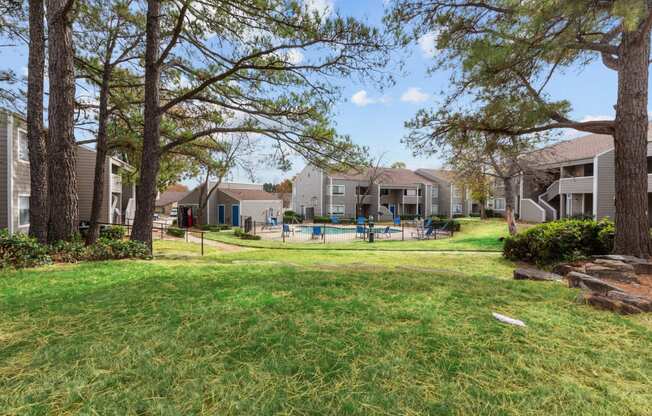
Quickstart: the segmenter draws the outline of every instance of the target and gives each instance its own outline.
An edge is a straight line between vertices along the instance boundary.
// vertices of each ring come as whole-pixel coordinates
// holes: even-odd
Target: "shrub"
[[[460,222],[453,220],[443,219],[439,219],[437,220],[433,220],[432,222],[432,226],[437,229],[440,229],[445,228],[446,230],[450,230],[455,232],[459,232],[461,228],[461,226]]]
[[[315,216],[313,219],[313,223],[330,223],[331,221],[330,217],[324,216]]]
[[[301,215],[291,210],[290,210],[283,212],[283,222],[286,223],[301,223],[304,221],[304,217]]]
[[[224,224],[205,224],[201,226],[200,225],[200,229],[205,230],[203,231],[218,232],[224,230],[228,230],[232,228],[228,225]]]
[[[495,217],[495,212],[494,210],[490,208],[486,208],[485,211],[486,217],[489,218]]]
[[[187,232],[183,229],[175,227],[168,227],[167,230],[167,234],[171,236],[181,238],[185,237],[185,232]]]
[[[415,220],[418,216],[415,214],[401,214],[400,217],[401,220]]]
[[[51,263],[51,259],[47,251],[47,247],[40,244],[36,239],[21,233],[9,234],[8,230],[2,229],[0,232],[0,268],[11,267],[17,268],[32,267]]]
[[[513,260],[521,260],[541,264],[548,264],[560,261],[566,261],[598,254],[606,254],[612,251],[615,227],[613,223],[606,219],[600,221],[590,220],[566,219],[537,225],[530,228],[523,232],[505,239],[504,250],[504,257]]]
[[[262,236],[258,235],[254,235],[246,233],[244,233],[240,235],[240,238],[244,240],[260,240]]]
[[[455,214],[451,217],[456,218],[461,218],[465,217],[465,215],[460,213],[456,214]]]
[[[86,247],[85,258],[87,260],[107,260],[114,259],[137,258],[149,258],[149,248],[143,243],[138,241],[124,240],[113,240],[102,238],[93,245]]]
[[[236,237],[240,237],[244,233],[242,229],[243,228],[238,227],[234,227],[233,229],[233,233]]]
[[[124,239],[125,233],[125,228],[119,225],[113,225],[101,227],[99,236],[102,238],[114,240],[120,240]]]
[[[49,246],[48,250],[51,257],[55,262],[74,263],[84,259],[86,252],[86,247],[80,239],[75,239],[72,241],[59,241]]]

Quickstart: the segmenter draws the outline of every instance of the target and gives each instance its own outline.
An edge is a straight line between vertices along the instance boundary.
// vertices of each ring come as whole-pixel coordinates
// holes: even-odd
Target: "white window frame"
[[[330,185],[330,191],[331,195],[336,196],[344,196],[345,194],[345,185],[341,184],[332,184],[334,185]],[[335,192],[336,187],[337,188],[341,188],[341,193]]]
[[[25,227],[29,227],[30,225],[29,215],[30,195],[28,194],[19,194],[17,199],[18,215],[18,227],[22,228]],[[28,219],[27,223],[23,224],[21,221],[21,198],[27,198],[27,211]]]
[[[339,215],[343,216],[345,213],[345,205],[332,205],[329,215]],[[341,208],[341,212],[337,212],[339,211],[339,208]],[[337,207],[337,211],[336,209]]]
[[[506,202],[505,198],[495,198],[494,201],[494,210],[500,211],[504,211],[506,207]],[[502,207],[499,207],[500,204],[497,202],[501,201],[502,203]]]
[[[413,197],[414,197],[418,196],[418,192],[417,189],[404,189],[404,196]]]
[[[464,210],[464,204],[461,202],[457,202],[455,203],[454,204],[454,214],[462,214]]]
[[[432,204],[431,207],[431,215],[438,215],[439,213],[439,204]]]
[[[18,129],[17,142],[18,140],[18,147],[17,151],[18,155],[18,160],[19,162],[29,164],[29,150],[28,139],[26,130],[20,129]],[[27,154],[27,159],[23,159],[21,156],[21,150],[22,146],[21,144],[24,140],[26,147],[27,151],[26,156]]]
[[[431,198],[434,199],[438,198],[439,194],[439,187],[437,186],[433,186],[431,189]]]

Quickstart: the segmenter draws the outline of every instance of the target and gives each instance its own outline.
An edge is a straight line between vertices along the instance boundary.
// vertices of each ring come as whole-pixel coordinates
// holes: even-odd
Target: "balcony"
[[[111,189],[113,193],[121,193],[122,191],[122,177],[119,175],[115,174],[111,174]]]
[[[417,204],[419,200],[419,197],[417,196],[409,196],[403,195],[402,199],[402,203],[405,204]]]
[[[559,184],[559,193],[563,194],[578,193],[593,193],[593,184],[594,176],[583,176],[581,177],[569,177],[560,179]]]

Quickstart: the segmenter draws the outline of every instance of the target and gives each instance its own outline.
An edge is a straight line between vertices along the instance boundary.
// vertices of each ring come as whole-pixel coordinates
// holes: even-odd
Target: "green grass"
[[[499,239],[507,235],[507,226],[503,219],[493,219],[482,221],[475,218],[463,218],[459,220],[462,224],[461,231],[454,234],[454,238],[433,240],[419,240],[411,239],[408,230],[405,241],[395,240],[378,240],[372,244],[359,240],[347,242],[333,242],[325,245],[317,243],[307,242],[284,242],[276,240],[243,240],[234,236],[232,231],[213,232],[205,234],[206,238],[217,241],[249,247],[264,248],[284,248],[308,250],[323,250],[325,246],[330,250],[396,250],[400,251],[427,250],[458,250],[501,251],[503,242]]]
[[[196,246],[180,242],[156,242],[156,261],[118,261],[49,267],[2,273],[0,291],[0,413],[10,415],[70,414],[161,415],[373,414],[594,415],[644,415],[652,409],[652,318],[648,315],[623,317],[576,304],[575,292],[560,285],[509,280],[512,265],[496,254],[306,251],[253,250],[224,254],[207,247],[207,256],[200,257]],[[500,324],[490,316],[495,311],[525,320],[527,329]]]

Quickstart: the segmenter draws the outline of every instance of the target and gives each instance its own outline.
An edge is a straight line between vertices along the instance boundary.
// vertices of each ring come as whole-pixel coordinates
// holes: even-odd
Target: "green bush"
[[[51,257],[55,262],[74,263],[84,259],[86,252],[86,247],[81,239],[75,239],[72,241],[59,241],[49,246],[48,250]]]
[[[407,221],[415,220],[418,216],[415,214],[401,214],[400,217],[401,220],[409,220]]]
[[[455,214],[451,217],[456,218],[461,218],[465,217],[465,215],[460,213],[459,214]]]
[[[331,223],[331,218],[327,216],[315,216],[313,219],[313,223],[317,224],[318,223]]]
[[[12,267],[16,268],[33,267],[51,263],[51,258],[48,254],[47,247],[38,243],[36,239],[20,233],[9,234],[8,230],[2,229],[0,232],[0,268]]]
[[[261,236],[259,235],[254,235],[246,233],[244,233],[240,235],[240,238],[244,240],[261,240]]]
[[[581,219],[563,219],[534,226],[521,233],[506,238],[504,246],[504,257],[513,260],[520,260],[540,264],[548,264],[560,261],[567,261],[598,254],[606,254],[612,251],[615,228],[613,222],[606,219],[600,221]]]
[[[125,233],[125,227],[118,225],[111,225],[109,226],[105,226],[100,228],[100,235],[99,233],[100,238],[103,238],[115,240],[120,240],[124,239]]]
[[[143,243],[138,241],[124,240],[115,240],[100,238],[95,244],[86,247],[84,260],[107,260],[114,259],[137,258],[149,258],[149,248]]]
[[[227,230],[231,229],[231,226],[224,224],[205,224],[201,226],[200,225],[200,229],[205,230],[203,231],[218,232],[223,230]]]
[[[453,220],[443,219],[439,219],[437,220],[433,220],[431,224],[434,228],[439,229],[445,229],[450,231],[459,232],[461,229],[461,223],[457,221]]]
[[[304,221],[304,217],[301,215],[291,210],[288,210],[283,213],[283,222],[286,223],[301,223]]]
[[[175,227],[168,227],[167,230],[167,234],[171,236],[181,238],[185,237],[185,232],[187,232],[183,229]]]
[[[234,227],[233,229],[233,233],[236,237],[240,237],[245,232],[239,227]]]

